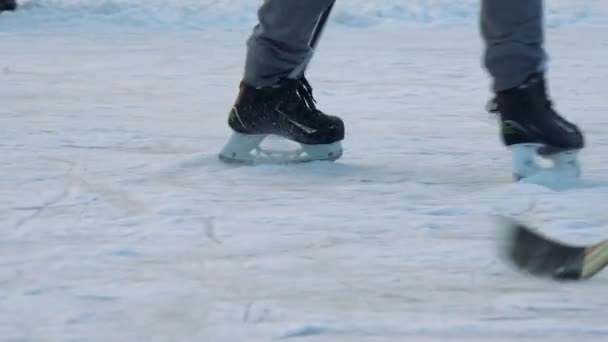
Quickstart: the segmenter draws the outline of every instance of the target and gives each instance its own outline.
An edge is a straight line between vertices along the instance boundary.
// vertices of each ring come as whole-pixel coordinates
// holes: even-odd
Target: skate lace
[[[316,101],[313,95],[312,87],[305,77],[303,77],[297,81],[296,93],[299,99],[303,101],[304,105],[306,106],[308,110],[314,113],[318,113],[319,112],[316,107]]]

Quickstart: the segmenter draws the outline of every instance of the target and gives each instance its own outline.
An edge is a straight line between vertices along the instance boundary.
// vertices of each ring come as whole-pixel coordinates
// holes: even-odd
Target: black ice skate
[[[219,154],[220,159],[227,162],[254,164],[261,163],[292,163],[322,160],[336,160],[342,155],[341,141],[344,137],[344,126],[342,120],[338,117],[327,115],[316,108],[311,87],[305,78],[297,79],[286,78],[272,86],[258,88],[242,83],[237,100],[229,114],[228,123],[234,132],[227,143]],[[278,136],[300,144],[300,148],[293,151],[274,151],[265,149],[260,146],[263,140],[270,135]]]
[[[16,9],[17,8],[17,4],[15,0],[0,0],[0,12],[5,11],[12,11]]]
[[[552,108],[552,104],[547,95],[543,74],[534,74],[520,86],[497,93],[493,103],[494,107],[489,110],[499,114],[501,123],[501,133],[504,144],[512,150],[513,156],[513,169],[514,177],[518,180],[530,177],[542,171],[558,172],[563,175],[578,177],[580,173],[580,167],[577,158],[577,152],[584,147],[584,140],[583,135],[577,126],[569,122],[562,117]],[[542,159],[548,161],[549,166],[543,166]]]

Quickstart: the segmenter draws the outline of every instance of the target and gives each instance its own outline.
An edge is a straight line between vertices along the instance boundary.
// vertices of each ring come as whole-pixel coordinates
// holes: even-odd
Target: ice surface
[[[555,283],[532,279],[508,268],[497,255],[501,235],[493,215],[514,215],[538,225],[545,233],[574,242],[593,242],[606,236],[608,121],[605,90],[608,77],[606,4],[602,1],[549,1],[550,86],[558,109],[585,129],[589,146],[581,154],[584,176],[580,182],[541,185],[510,182],[510,157],[498,140],[496,123],[483,111],[490,83],[480,67],[481,46],[476,28],[476,1],[341,1],[308,73],[321,109],[344,117],[347,127],[344,156],[339,162],[284,166],[237,167],[218,163],[216,155],[230,134],[225,120],[242,72],[245,39],[255,18],[256,1],[35,1],[26,3],[23,11],[0,14],[0,336],[2,341],[284,341],[594,341],[606,339],[605,274],[583,283]]]
[[[240,30],[249,27],[255,23],[257,8],[262,1],[244,0],[23,0],[18,1],[26,11],[8,14],[4,14],[0,26],[0,30],[43,29],[74,26],[110,30],[130,28],[139,30],[222,29]],[[373,0],[349,0],[339,2],[332,16],[332,22],[342,26],[360,28],[399,24],[410,26],[444,27],[463,26],[476,27],[478,22],[478,0]],[[608,7],[604,0],[552,0],[547,2],[548,24],[552,27],[573,26],[608,25]]]

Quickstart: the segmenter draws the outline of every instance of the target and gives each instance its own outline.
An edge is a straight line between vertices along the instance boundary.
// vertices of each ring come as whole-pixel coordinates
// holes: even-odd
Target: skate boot
[[[266,163],[293,163],[323,160],[336,160],[342,155],[341,141],[344,137],[344,126],[342,120],[338,117],[327,115],[316,108],[311,87],[305,78],[297,79],[286,78],[271,86],[265,87],[253,87],[242,82],[240,86],[240,92],[234,105],[229,113],[228,122],[233,131],[232,135],[220,153],[219,158],[226,162],[251,164]],[[262,142],[271,135],[280,137],[298,143],[301,147],[291,150],[270,150],[261,146]]]
[[[552,107],[552,103],[548,98],[543,74],[534,74],[518,87],[498,92],[488,108],[492,112],[499,113],[501,124],[501,133],[504,144],[511,149],[513,156],[513,173],[516,180],[526,179],[542,172],[558,173],[560,177],[564,176],[577,178],[580,174],[580,167],[577,157],[577,152],[584,147],[584,136],[577,126],[561,117]]]
[[[0,12],[5,11],[12,11],[16,9],[17,5],[16,1],[14,0],[0,0]]]

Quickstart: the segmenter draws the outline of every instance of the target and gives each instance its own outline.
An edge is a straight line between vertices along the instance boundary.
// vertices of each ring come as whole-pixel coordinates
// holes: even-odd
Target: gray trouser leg
[[[521,84],[527,77],[536,72],[543,71],[546,57],[543,47],[543,0],[483,0],[481,14],[481,31],[486,44],[485,65],[494,80],[494,90],[499,91],[515,87]]]
[[[288,76],[291,71],[307,61],[311,52],[309,42],[317,22],[322,12],[331,4],[333,0],[265,0],[258,12],[259,24],[255,27],[252,35],[249,39],[245,67],[244,82],[256,86],[265,86],[275,83],[281,78]]]

